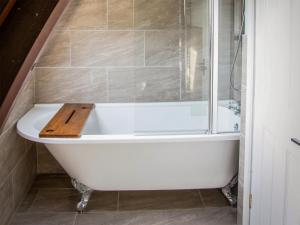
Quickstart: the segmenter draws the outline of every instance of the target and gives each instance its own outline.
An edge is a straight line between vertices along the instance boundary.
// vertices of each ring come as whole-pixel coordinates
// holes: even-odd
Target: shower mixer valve
[[[240,110],[241,110],[239,102],[230,102],[228,108],[229,109],[235,112],[233,113],[236,115],[240,115]]]

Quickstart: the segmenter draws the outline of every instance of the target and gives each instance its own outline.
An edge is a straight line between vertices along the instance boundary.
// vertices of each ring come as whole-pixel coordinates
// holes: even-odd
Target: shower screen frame
[[[217,134],[218,132],[217,128],[218,120],[218,73],[219,65],[218,67],[219,59],[219,34],[218,36],[219,28],[219,0],[209,0],[209,11],[210,43],[210,78],[209,111],[209,127],[208,134]]]

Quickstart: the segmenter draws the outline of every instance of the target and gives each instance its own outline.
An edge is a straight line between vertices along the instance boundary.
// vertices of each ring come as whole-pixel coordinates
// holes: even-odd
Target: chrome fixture
[[[233,111],[235,115],[240,115],[241,110],[240,105],[240,103],[239,102],[231,101],[229,104],[228,109],[232,110]]]
[[[230,86],[232,90],[237,92],[240,93],[241,91],[239,88],[235,87],[234,80],[234,70],[235,66],[238,56],[239,51],[241,47],[243,32],[244,34],[245,22],[245,0],[243,0],[242,3],[242,18],[241,25],[240,29],[239,34],[234,37],[234,40],[238,41],[237,47],[235,51],[234,56],[233,62],[231,66],[230,73]]]
[[[227,199],[231,206],[236,206],[237,202],[237,195],[233,190],[236,186],[238,182],[238,175],[235,175],[230,182],[226,186],[222,188],[222,192]]]
[[[234,127],[234,131],[237,132],[239,131],[239,124],[237,123],[235,123]]]
[[[93,191],[92,189],[81,183],[77,180],[73,178],[72,177],[71,182],[72,184],[75,189],[80,192],[82,196],[80,202],[78,202],[77,207],[77,211],[81,213],[83,213],[83,211],[87,206],[88,202]]]

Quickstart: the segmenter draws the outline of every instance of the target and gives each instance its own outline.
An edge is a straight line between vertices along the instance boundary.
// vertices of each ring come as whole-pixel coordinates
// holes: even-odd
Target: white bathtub
[[[207,112],[207,102],[181,102],[179,103],[150,103],[128,104],[97,104],[86,124],[81,138],[39,138],[39,132],[55,113],[61,105],[35,105],[18,123],[17,128],[20,135],[27,139],[36,142],[44,143],[53,155],[70,176],[94,190],[156,190],[179,189],[218,188],[225,186],[237,172],[238,149],[239,135],[233,133],[213,135],[202,134],[208,125]],[[224,107],[219,107],[219,115],[224,117],[219,125],[226,130],[228,126],[232,127],[234,123],[239,123],[239,118],[231,111]]]

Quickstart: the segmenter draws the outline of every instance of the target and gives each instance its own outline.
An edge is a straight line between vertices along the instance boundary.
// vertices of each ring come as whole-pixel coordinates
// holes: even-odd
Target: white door
[[[286,196],[285,219],[285,225],[300,225],[300,22],[300,0],[292,0],[291,3],[291,71],[289,105],[289,122],[290,134],[291,138],[295,138],[295,143],[291,141],[288,147],[287,158],[287,166],[286,189]]]
[[[251,225],[300,225],[300,146],[291,142],[291,138],[298,138],[300,141],[300,0],[256,0],[255,77],[254,116],[253,126],[252,165],[252,178],[251,191],[253,196],[250,220]]]

